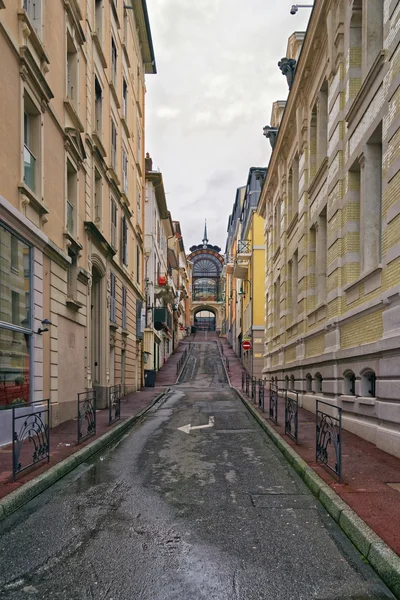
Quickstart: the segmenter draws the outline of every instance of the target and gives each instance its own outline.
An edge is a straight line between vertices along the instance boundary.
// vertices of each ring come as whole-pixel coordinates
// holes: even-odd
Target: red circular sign
[[[252,345],[252,343],[250,341],[246,340],[242,342],[242,346],[243,350],[247,351],[251,349]]]

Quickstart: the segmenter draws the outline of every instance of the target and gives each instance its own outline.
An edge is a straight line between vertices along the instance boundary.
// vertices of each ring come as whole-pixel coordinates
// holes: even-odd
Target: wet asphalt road
[[[83,600],[273,600],[338,600],[385,599],[393,597],[265,435],[227,384],[215,342],[195,345],[182,382],[171,392],[166,400],[117,444],[77,469],[0,525],[0,598],[14,600],[26,599]],[[215,420],[213,427],[183,432],[177,428],[190,424],[196,426],[209,424],[211,415]]]

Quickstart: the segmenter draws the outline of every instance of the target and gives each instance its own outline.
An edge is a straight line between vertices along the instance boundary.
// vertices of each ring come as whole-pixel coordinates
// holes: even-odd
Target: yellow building
[[[246,187],[238,189],[233,211],[229,219],[226,264],[225,268],[227,293],[225,298],[227,319],[225,328],[227,337],[237,354],[242,357],[243,363],[247,371],[253,375],[260,376],[263,366],[264,338],[264,276],[265,260],[264,235],[264,220],[256,213],[262,185],[266,174],[266,169],[252,167],[249,171]],[[245,339],[251,342],[251,348],[247,351],[242,351],[242,343]]]
[[[142,346],[143,261],[144,117],[145,73],[156,73],[146,2],[107,0],[50,0],[8,0],[0,3],[0,106],[3,117],[0,123],[0,223],[2,271],[11,271],[13,280],[1,272],[0,378],[7,383],[22,377],[25,383],[24,400],[51,398],[53,425],[76,416],[76,394],[92,386],[97,390],[99,407],[106,405],[109,386],[119,383],[129,392],[142,385]],[[0,402],[9,403],[6,389]],[[38,328],[50,330],[39,334]]]
[[[400,281],[399,122],[400,115],[399,60],[399,2],[372,0],[342,2],[316,0],[301,50],[302,36],[294,35],[289,42],[285,73],[291,88],[287,102],[274,104],[271,126],[264,128],[274,147],[259,206],[259,214],[265,218],[266,270],[266,288],[265,373],[279,381],[280,386],[298,391],[304,408],[315,411],[315,399],[322,399],[343,408],[343,426],[389,452],[400,457]]]

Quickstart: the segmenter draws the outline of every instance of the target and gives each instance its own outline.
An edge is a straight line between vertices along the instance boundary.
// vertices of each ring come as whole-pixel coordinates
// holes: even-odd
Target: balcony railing
[[[25,144],[24,147],[24,181],[29,188],[33,191],[35,191],[35,171],[36,159],[29,149]]]
[[[238,254],[251,254],[252,252],[252,244],[250,241],[246,240],[239,240],[238,243]]]

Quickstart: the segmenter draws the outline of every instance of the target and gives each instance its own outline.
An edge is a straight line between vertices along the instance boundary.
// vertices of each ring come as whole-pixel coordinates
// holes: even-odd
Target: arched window
[[[344,375],[344,394],[347,395],[355,395],[355,383],[356,379],[355,374],[351,371],[347,371]]]
[[[365,397],[376,397],[376,375],[374,371],[370,369],[368,369],[362,373],[361,384],[361,395]]]
[[[288,390],[289,390],[289,378],[287,375],[285,378],[285,389]]]
[[[295,390],[295,378],[293,374],[290,379],[290,390]]]
[[[323,379],[321,374],[319,373],[318,372],[315,376],[314,381],[315,379],[315,392],[318,393],[322,393],[322,385]]]
[[[309,372],[306,376],[306,391],[308,392],[312,392],[312,377],[310,373]]]

